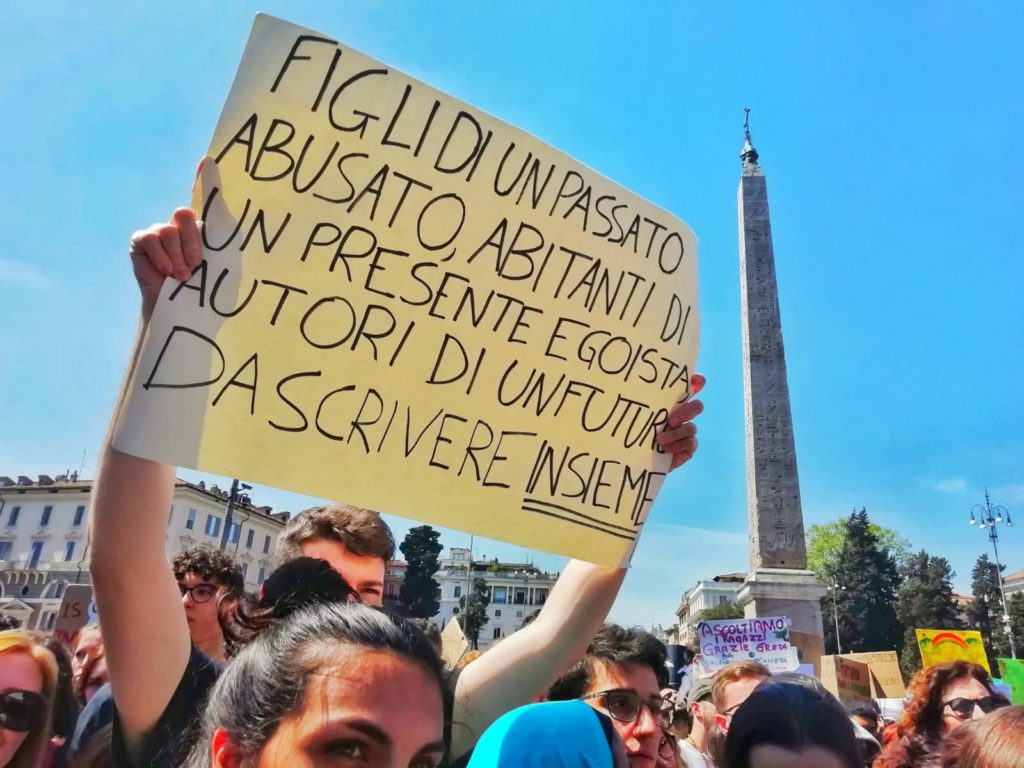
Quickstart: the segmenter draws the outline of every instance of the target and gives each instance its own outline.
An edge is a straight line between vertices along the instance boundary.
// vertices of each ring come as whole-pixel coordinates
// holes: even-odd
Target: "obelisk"
[[[747,617],[788,616],[793,629],[819,636],[823,635],[820,601],[826,590],[806,568],[806,551],[796,457],[765,176],[750,138],[748,109],[738,195],[740,268],[748,508],[751,571],[737,597]]]

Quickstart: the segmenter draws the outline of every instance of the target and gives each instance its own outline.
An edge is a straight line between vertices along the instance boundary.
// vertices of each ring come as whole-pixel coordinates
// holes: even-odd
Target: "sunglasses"
[[[0,694],[0,727],[13,731],[28,732],[42,725],[47,712],[47,701],[40,693],[26,690],[10,690]]]
[[[641,710],[645,705],[651,713],[661,725],[668,726],[674,710],[673,704],[660,697],[656,697],[646,701],[635,691],[628,689],[613,689],[583,696],[580,700],[586,700],[603,697],[605,708],[611,718],[620,722],[633,722],[640,716]]]
[[[952,712],[957,718],[965,720],[971,718],[974,712],[975,705],[985,714],[988,714],[994,710],[1004,706],[1002,702],[991,696],[986,696],[980,699],[956,698],[944,702],[944,706],[948,706]]]
[[[194,603],[203,603],[207,602],[216,595],[218,588],[212,584],[206,583],[201,583],[191,587],[187,587],[180,583],[178,585],[182,598],[191,593],[191,598]]]

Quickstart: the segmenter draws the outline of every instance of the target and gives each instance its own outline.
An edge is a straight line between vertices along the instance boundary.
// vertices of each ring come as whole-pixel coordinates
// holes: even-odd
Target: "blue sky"
[[[125,250],[132,230],[165,218],[189,197],[196,160],[203,155],[257,10],[313,27],[532,133],[684,219],[699,236],[703,336],[699,368],[708,376],[698,458],[670,478],[657,503],[612,618],[629,623],[669,622],[683,590],[700,578],[747,568],[736,200],[743,106],[751,106],[754,137],[768,178],[805,522],[833,520],[859,506],[927,551],[950,559],[966,592],[973,562],[988,544],[965,520],[985,488],[1024,522],[1024,301],[1020,240],[1024,106],[1020,84],[1023,5],[1016,3],[647,3],[265,2],[32,3],[10,5],[0,28],[0,166],[3,170],[0,345],[1,475],[52,473],[84,464],[90,476],[134,333],[137,301]],[[1024,569],[1024,531],[1005,529],[1000,548],[1009,570]],[[257,486],[256,500],[296,511],[308,503],[302,498]],[[477,540],[476,554],[522,559],[523,549]],[[535,553],[536,563],[557,570],[562,560]],[[466,535],[446,531],[444,544],[464,545]],[[400,537],[409,523],[391,518]]]

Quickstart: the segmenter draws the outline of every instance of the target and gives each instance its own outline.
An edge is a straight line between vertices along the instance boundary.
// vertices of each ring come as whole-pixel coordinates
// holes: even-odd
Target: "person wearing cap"
[[[685,768],[714,768],[715,764],[709,753],[709,744],[714,732],[716,710],[712,700],[712,678],[699,678],[694,680],[684,704],[689,711],[692,719],[689,735],[679,741],[679,755]]]

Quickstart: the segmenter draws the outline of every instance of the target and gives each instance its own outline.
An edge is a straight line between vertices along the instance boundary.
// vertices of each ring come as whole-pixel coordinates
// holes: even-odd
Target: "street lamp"
[[[1002,523],[1008,527],[1012,527],[1012,520],[1009,512],[1006,508],[999,505],[992,505],[986,487],[985,494],[985,505],[975,504],[972,508],[969,521],[969,525],[978,525],[981,530],[987,530],[988,537],[992,544],[995,560],[996,574],[1000,590],[1003,610],[1002,622],[1009,639],[1011,654],[1012,658],[1016,659],[1017,655],[1002,575],[1002,565],[999,559],[997,543],[998,541],[997,524]]]
[[[241,483],[238,479],[234,479],[231,488],[226,509],[225,518],[225,526],[219,547],[222,551],[226,550],[230,535],[233,522],[233,512],[238,495],[240,490],[251,490],[252,486],[245,483]]]
[[[846,591],[845,585],[841,585],[831,576],[827,591],[832,595],[837,646],[838,655],[842,655],[842,649],[839,629],[838,614],[838,596],[841,591]]]

